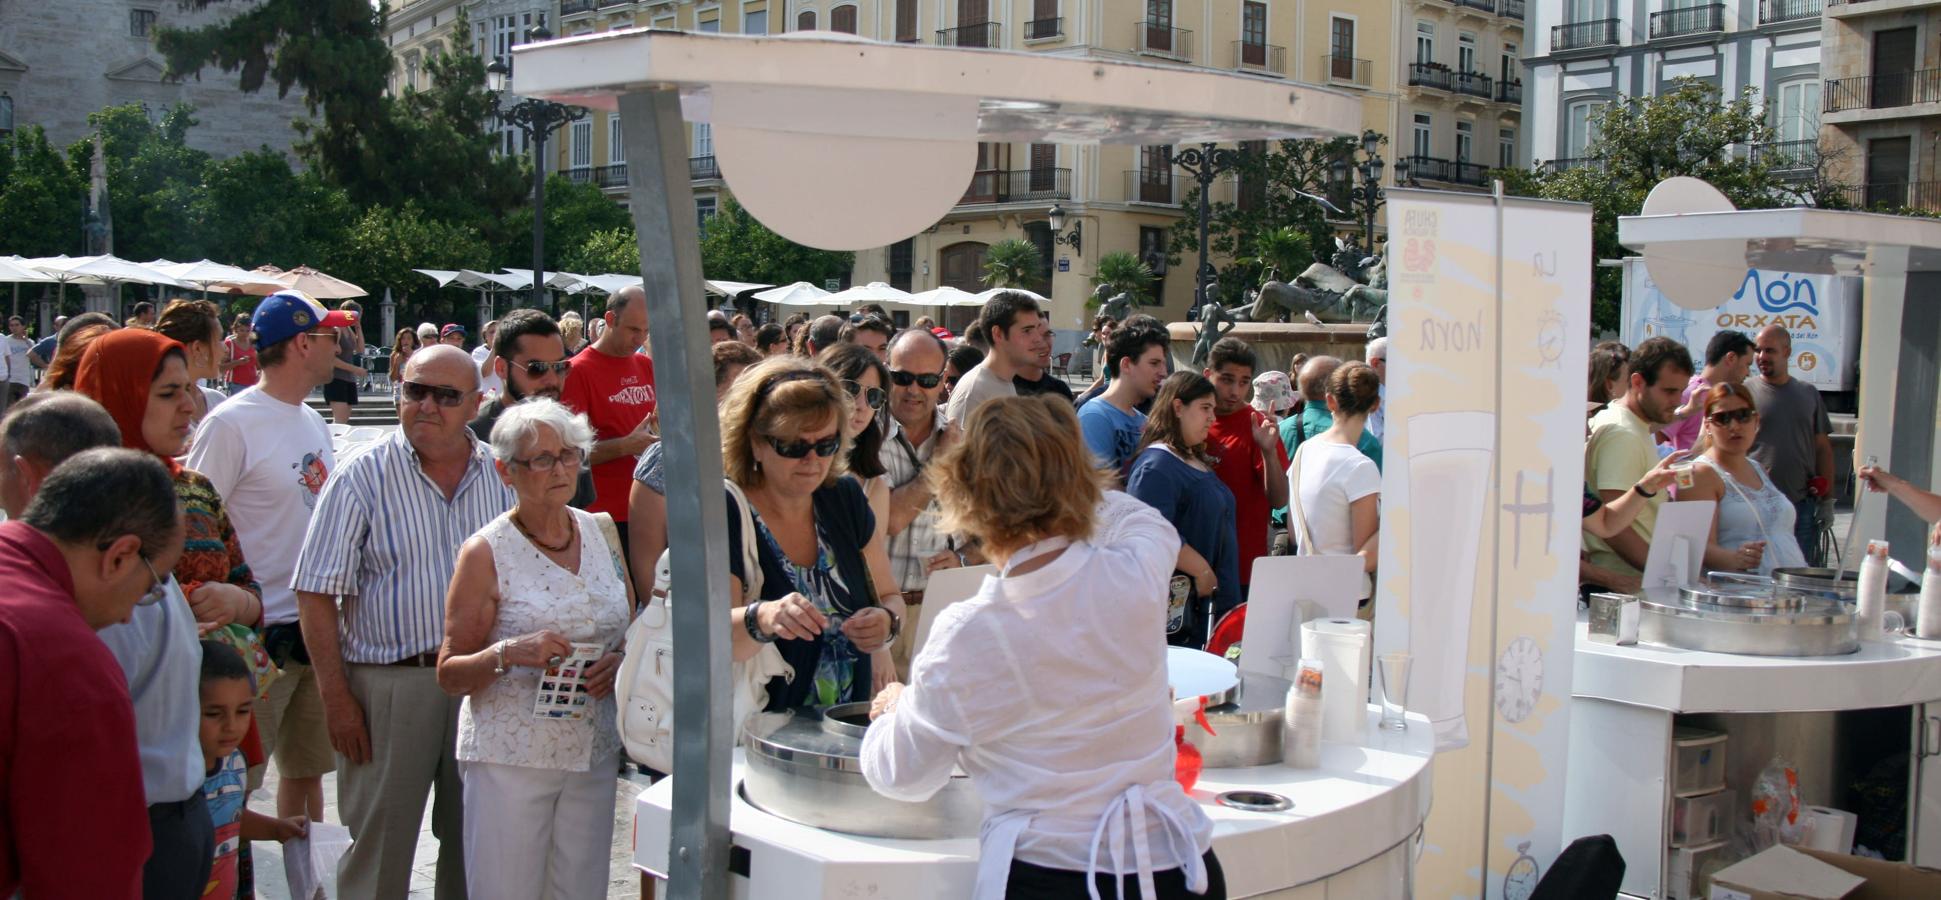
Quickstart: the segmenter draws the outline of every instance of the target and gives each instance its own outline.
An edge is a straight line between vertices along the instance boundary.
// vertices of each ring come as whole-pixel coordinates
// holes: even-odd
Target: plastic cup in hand
[[[1405,714],[1412,656],[1405,652],[1389,652],[1378,655],[1377,665],[1380,682],[1382,712],[1378,727],[1383,730],[1400,731],[1407,729]]]

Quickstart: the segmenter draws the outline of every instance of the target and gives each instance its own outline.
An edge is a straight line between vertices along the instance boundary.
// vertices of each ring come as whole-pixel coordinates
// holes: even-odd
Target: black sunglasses
[[[1714,413],[1708,416],[1709,421],[1716,426],[1724,427],[1733,424],[1749,422],[1756,416],[1756,412],[1748,407],[1724,412]]]
[[[835,455],[840,448],[841,440],[837,434],[826,438],[812,442],[805,439],[797,439],[786,443],[777,438],[764,436],[776,453],[786,459],[798,460],[807,457],[812,450],[818,457],[828,458]]]
[[[891,370],[890,376],[893,386],[906,387],[914,383],[926,391],[936,388],[945,379],[941,373],[931,373],[921,374],[900,370]]]
[[[467,392],[455,388],[429,385],[411,381],[401,382],[403,396],[410,403],[421,403],[427,396],[435,398],[437,404],[442,407],[456,407],[464,401]]]
[[[872,410],[881,410],[886,400],[886,394],[882,389],[873,387],[864,389],[858,382],[845,380],[842,384],[844,390],[853,397],[862,397]]]
[[[535,378],[543,377],[549,371],[564,378],[568,373],[572,364],[570,359],[553,362],[547,362],[534,360],[521,364],[514,364],[517,368],[522,368],[528,377]]]

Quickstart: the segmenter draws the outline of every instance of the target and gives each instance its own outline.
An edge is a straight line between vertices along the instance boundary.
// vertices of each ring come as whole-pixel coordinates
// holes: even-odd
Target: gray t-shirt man
[[[1746,379],[1745,385],[1753,395],[1759,416],[1759,430],[1752,455],[1765,466],[1775,486],[1791,500],[1798,501],[1805,497],[1808,480],[1818,475],[1815,437],[1830,434],[1830,420],[1818,388],[1797,378],[1789,378],[1783,386],[1776,386],[1762,377]]]

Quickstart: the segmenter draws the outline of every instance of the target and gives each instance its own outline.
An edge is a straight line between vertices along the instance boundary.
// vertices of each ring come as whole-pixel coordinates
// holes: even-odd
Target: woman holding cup
[[[1793,534],[1795,513],[1790,501],[1776,488],[1758,463],[1748,457],[1759,431],[1759,417],[1751,392],[1741,385],[1722,383],[1711,388],[1705,398],[1703,430],[1696,448],[1702,451],[1692,466],[1692,485],[1679,490],[1679,500],[1711,500],[1717,502],[1711,537],[1703,558],[1705,568],[1768,574],[1776,567],[1805,567],[1806,560]]]

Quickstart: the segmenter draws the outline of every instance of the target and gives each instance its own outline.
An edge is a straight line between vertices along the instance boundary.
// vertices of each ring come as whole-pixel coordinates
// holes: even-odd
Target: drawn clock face
[[[1497,661],[1495,688],[1495,704],[1503,718],[1512,723],[1520,723],[1526,720],[1535,709],[1542,692],[1543,662],[1541,649],[1532,638],[1525,636],[1514,639],[1504,650]]]
[[[1539,868],[1534,858],[1530,857],[1527,852],[1530,846],[1530,842],[1523,842],[1518,845],[1519,856],[1506,872],[1503,884],[1503,897],[1507,900],[1528,900],[1533,894],[1539,880]]]
[[[1539,319],[1539,334],[1537,348],[1541,366],[1556,368],[1562,355],[1566,339],[1565,323],[1563,317],[1553,310],[1546,310]]]

